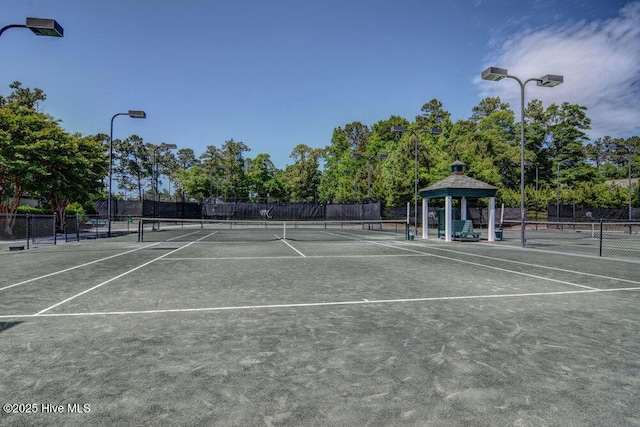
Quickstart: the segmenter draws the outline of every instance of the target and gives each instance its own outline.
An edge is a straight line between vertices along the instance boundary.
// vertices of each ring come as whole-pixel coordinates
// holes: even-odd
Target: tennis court
[[[239,227],[150,222],[142,237],[131,235],[0,254],[0,336],[2,425],[51,424],[80,425],[551,425],[640,425],[640,266],[638,262],[524,249],[500,243],[444,243],[438,240],[406,241],[405,230],[390,224],[349,226],[328,224],[311,229],[289,225]]]

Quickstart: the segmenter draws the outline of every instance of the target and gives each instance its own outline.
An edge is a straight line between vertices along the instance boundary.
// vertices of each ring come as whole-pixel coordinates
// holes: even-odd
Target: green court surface
[[[221,230],[162,228],[147,232],[142,243],[133,235],[0,254],[0,380],[1,425],[386,425],[561,425],[565,426],[640,425],[640,262],[576,256],[484,242],[447,244],[438,240],[406,241],[402,230],[316,230],[320,238],[277,235],[257,238],[249,231],[226,238]]]

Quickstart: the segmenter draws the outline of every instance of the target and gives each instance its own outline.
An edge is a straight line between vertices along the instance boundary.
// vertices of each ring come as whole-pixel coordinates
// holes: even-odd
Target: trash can
[[[408,236],[408,240],[411,241],[413,241],[415,237],[414,233],[413,232],[409,232]]]
[[[503,239],[503,231],[501,228],[500,230],[496,229],[495,232],[495,236],[496,240],[498,240],[502,241]]]

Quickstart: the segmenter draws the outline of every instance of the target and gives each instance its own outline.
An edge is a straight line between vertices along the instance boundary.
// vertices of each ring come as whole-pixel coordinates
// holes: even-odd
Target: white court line
[[[635,291],[639,291],[640,287],[632,288],[600,289],[530,293],[510,294],[499,294],[456,296],[391,299],[322,302],[308,303],[272,304],[257,305],[212,307],[198,308],[168,309],[129,311],[92,312],[74,313],[58,313],[15,315],[0,315],[0,319],[32,318],[39,317],[68,317],[134,315],[176,313],[231,311],[284,308],[299,308],[333,306],[368,305],[381,304],[390,304],[424,302],[449,301],[514,298],[548,296],[555,295],[565,295],[588,294]]]
[[[532,267],[576,274],[608,280],[614,280],[633,284],[640,285],[640,281],[620,278],[616,278],[609,276],[600,275],[592,273],[578,271],[536,264],[528,263],[520,261],[511,260],[500,258],[492,257],[484,255],[476,254],[430,246],[427,248],[439,251],[448,252],[493,260],[501,262],[505,262]],[[426,248],[428,246],[421,246]]]
[[[190,242],[176,249],[162,255],[150,261],[144,263],[136,267],[114,277],[97,285],[83,291],[77,294],[36,313],[36,316],[41,315],[52,309],[68,302],[76,298],[94,290],[122,277],[140,269],[158,260],[168,256],[180,250],[189,246],[196,241]],[[209,237],[209,235],[203,236],[200,240]]]
[[[588,286],[551,278],[548,278],[527,273],[520,272],[503,268],[487,265],[470,261],[462,260],[424,252],[418,251],[414,249],[404,248],[378,242],[371,242],[378,245],[400,249],[416,253],[420,253],[437,258],[448,260],[495,270],[533,278],[545,281],[549,281],[592,290],[597,290],[599,289]]]
[[[303,257],[305,257],[307,256],[300,251],[287,242],[285,239],[280,239],[280,240],[292,249]],[[277,234],[276,237],[278,237]]]
[[[77,269],[83,267],[107,260],[124,255],[143,249],[144,249],[160,244],[160,242],[141,247],[132,250],[117,254],[107,257],[96,260],[72,267],[30,279],[17,283],[0,288],[0,291],[4,290],[25,284],[42,279]]]
[[[282,256],[251,256],[219,257],[173,257],[168,259],[164,259],[161,261],[188,261],[211,260],[259,260],[282,259],[300,259],[303,257],[290,255],[286,255]],[[351,258],[384,258],[391,257],[389,258],[426,257],[430,255],[426,253],[418,253],[414,254],[373,254],[339,255],[305,255],[305,258],[314,259],[328,259]]]

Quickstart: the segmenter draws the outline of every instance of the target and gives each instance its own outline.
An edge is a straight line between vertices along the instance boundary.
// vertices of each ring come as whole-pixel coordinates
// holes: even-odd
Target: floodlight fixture
[[[141,110],[128,110],[128,111],[127,115],[132,118],[146,119],[146,112]]]
[[[172,143],[162,143],[161,146],[162,147],[166,149],[176,149],[177,147],[177,145]]]
[[[407,129],[406,127],[402,126],[392,126],[391,131],[391,132],[396,133],[401,133],[406,131]]]
[[[539,81],[537,82],[537,86],[548,87],[553,87],[563,83],[563,76],[557,75],[546,75],[542,77],[541,77]]]
[[[11,24],[0,28],[0,36],[5,31],[11,28],[28,28],[35,34],[40,36],[63,37],[64,31],[61,25],[53,19],[49,19],[28,17],[26,20],[26,24]]]
[[[496,67],[489,67],[482,72],[481,77],[485,80],[498,81],[508,76],[508,72],[507,69],[500,68]]]
[[[48,19],[28,17],[26,20],[26,27],[30,29],[34,34],[41,36],[59,37],[63,37],[64,31],[63,29],[55,19]]]

